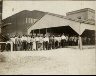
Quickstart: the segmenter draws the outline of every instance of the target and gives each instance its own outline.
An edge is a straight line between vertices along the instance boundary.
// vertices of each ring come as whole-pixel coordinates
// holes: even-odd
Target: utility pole
[[[82,22],[81,17],[78,17],[79,21],[80,19],[79,31],[79,41],[78,45],[80,50],[84,49],[83,48],[82,46],[82,42],[81,31],[81,24]]]

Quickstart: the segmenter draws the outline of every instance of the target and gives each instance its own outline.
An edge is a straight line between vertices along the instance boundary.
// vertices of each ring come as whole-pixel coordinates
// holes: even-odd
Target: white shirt
[[[35,41],[39,41],[39,37],[34,38],[37,40]]]
[[[58,37],[53,38],[56,40],[54,41],[58,41]]]
[[[23,42],[24,40],[27,41],[27,37],[24,37],[24,35],[21,39]]]
[[[33,42],[33,38],[31,38],[30,42]]]
[[[49,43],[49,38],[47,37],[45,37],[45,41],[48,41]]]
[[[68,36],[66,36],[66,41],[68,41]]]
[[[43,43],[43,37],[39,37],[40,43]]]
[[[43,41],[46,42],[46,38],[43,38]]]
[[[27,42],[30,43],[31,41],[31,37],[27,37]]]
[[[10,38],[13,43],[15,43],[15,38]]]
[[[57,37],[59,38],[59,43],[61,41],[61,37]]]
[[[22,42],[24,40],[24,36],[22,36],[21,39]]]
[[[65,39],[67,38],[63,35],[62,34],[61,39]]]

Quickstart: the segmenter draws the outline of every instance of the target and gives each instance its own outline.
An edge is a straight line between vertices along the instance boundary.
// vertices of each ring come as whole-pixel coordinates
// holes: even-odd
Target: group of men
[[[29,35],[17,36],[15,35],[10,37],[9,40],[8,39],[6,44],[5,47],[6,50],[10,50],[10,45],[11,47],[10,43],[7,42],[11,42],[13,43],[13,50],[15,51],[26,50],[24,51],[29,50],[49,50],[53,49],[62,48],[70,45],[70,46],[79,44],[78,43],[78,37],[76,36],[70,36],[69,38],[69,35],[64,35],[64,33],[61,35],[51,35],[49,36],[45,34],[44,36],[42,35],[33,36],[35,35]]]

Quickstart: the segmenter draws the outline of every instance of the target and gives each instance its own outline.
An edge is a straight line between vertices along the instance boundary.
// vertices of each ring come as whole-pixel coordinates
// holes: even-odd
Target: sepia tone
[[[13,0],[7,1],[9,0],[1,0],[0,3],[0,74],[3,75],[31,75],[82,75],[95,75],[96,73],[95,45],[96,43],[95,32],[96,28],[95,23],[95,5],[89,5],[89,7],[88,7],[84,5],[90,4],[94,4],[95,1],[90,1],[89,3],[81,1],[76,1],[78,6],[77,8],[74,4],[76,4],[75,1],[64,1],[56,2],[58,1],[53,1],[54,3],[52,8],[49,9],[48,4],[48,0],[47,2],[30,0],[25,2],[22,0],[20,0],[20,2],[17,0],[11,1]],[[64,8],[67,6],[67,3],[71,4],[71,2],[72,2],[73,10],[69,8],[66,9],[62,9],[61,6],[65,6]],[[51,1],[49,1],[49,6],[51,7],[52,5]],[[35,8],[39,6],[40,5],[38,4],[42,5],[40,9],[38,8],[39,9]],[[48,6],[44,7],[42,6],[45,6],[44,3]],[[29,6],[24,6],[29,3]],[[59,8],[61,8],[61,11],[58,9]],[[58,8],[56,10],[55,7],[57,7]],[[64,2],[66,3],[64,5],[63,2]],[[68,6],[71,7],[71,5]],[[32,1],[32,6],[31,4]],[[13,3],[14,5],[11,4]],[[62,4],[60,5],[61,2]],[[33,6],[32,8],[30,7]]]

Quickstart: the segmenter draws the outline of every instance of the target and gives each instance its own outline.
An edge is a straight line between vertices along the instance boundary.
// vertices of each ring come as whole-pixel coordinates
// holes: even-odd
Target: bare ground
[[[0,53],[1,59],[3,56],[3,60],[1,60],[0,65],[0,74],[3,75],[13,75],[11,74],[18,75],[27,75],[25,74],[34,75],[59,75],[57,74],[62,75],[70,75],[74,74],[81,75],[79,74],[86,75],[84,74],[90,75],[94,75],[96,74],[95,63],[95,49],[86,49],[82,50],[69,48],[64,48],[62,49],[62,48],[60,49],[44,51],[23,51],[7,52],[2,52]]]

